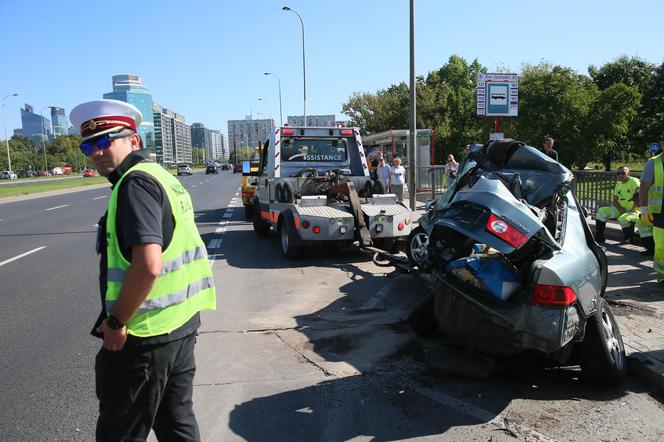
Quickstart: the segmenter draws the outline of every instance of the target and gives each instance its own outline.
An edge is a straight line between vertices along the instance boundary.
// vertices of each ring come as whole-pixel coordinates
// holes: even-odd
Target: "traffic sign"
[[[478,74],[477,91],[477,116],[518,116],[518,74],[485,73]]]

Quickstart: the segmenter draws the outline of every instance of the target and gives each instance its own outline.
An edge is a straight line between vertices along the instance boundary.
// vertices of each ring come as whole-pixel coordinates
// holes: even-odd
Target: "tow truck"
[[[251,220],[253,217],[253,208],[255,189],[257,178],[252,172],[258,172],[260,163],[246,160],[242,162],[242,169],[241,190],[242,200],[245,212],[245,218]]]
[[[411,228],[411,210],[391,194],[385,194],[384,183],[371,180],[359,129],[344,127],[295,127],[283,126],[274,129],[261,149],[259,171],[246,173],[257,178],[253,206],[253,229],[258,236],[264,237],[274,230],[279,236],[283,255],[291,259],[300,257],[307,246],[318,244],[346,246],[357,244],[363,250],[372,253],[387,253],[396,251],[406,244]]]

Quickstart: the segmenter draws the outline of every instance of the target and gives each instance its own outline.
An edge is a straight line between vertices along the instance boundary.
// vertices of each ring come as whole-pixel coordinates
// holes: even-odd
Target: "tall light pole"
[[[4,100],[10,97],[17,96],[18,96],[18,93],[14,93],[4,97],[2,100],[2,104],[4,124],[4,131],[6,144],[8,164],[8,169],[11,173],[12,169],[11,166],[11,162],[9,146],[9,140],[7,134],[7,127],[5,107]]]
[[[268,76],[271,75],[277,78],[278,82],[279,101],[280,115],[280,126],[283,126],[282,104],[281,91],[281,85],[279,76],[277,74],[269,72],[265,72],[264,75]]]
[[[48,170],[45,146],[45,139],[46,137],[44,124],[43,111],[44,109],[56,107],[54,106],[45,106],[41,109],[40,113],[42,129],[42,142],[44,159],[45,171],[46,173]]]
[[[303,21],[301,17],[298,13],[287,6],[283,6],[281,10],[292,12],[297,15],[301,23],[302,37],[302,55],[303,63],[302,61],[303,67],[303,85],[304,107],[304,127],[308,126],[307,125],[306,114],[306,74],[305,51],[305,37],[304,26]]]
[[[416,86],[415,63],[415,23],[414,0],[410,0],[410,68],[410,96],[409,123],[410,129],[409,152],[409,162],[408,179],[410,188],[409,195],[409,201],[411,210],[415,211],[416,207],[416,184],[417,150],[416,105]]]

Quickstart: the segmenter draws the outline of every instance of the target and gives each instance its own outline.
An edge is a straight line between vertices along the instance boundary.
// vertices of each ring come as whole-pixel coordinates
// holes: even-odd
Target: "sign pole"
[[[497,133],[503,132],[501,130],[501,120],[499,116],[495,117],[495,121],[494,132]]]

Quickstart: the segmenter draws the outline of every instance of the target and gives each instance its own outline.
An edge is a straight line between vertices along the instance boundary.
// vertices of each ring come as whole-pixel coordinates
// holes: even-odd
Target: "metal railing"
[[[613,192],[616,182],[616,177],[615,172],[595,171],[573,171],[574,176],[573,191],[582,206],[586,208],[589,214],[594,214],[599,207],[610,205],[613,200]],[[430,199],[436,198],[445,190],[447,185],[444,174],[444,166],[417,167],[417,190],[419,198]],[[631,176],[640,176],[641,171],[631,171]]]

